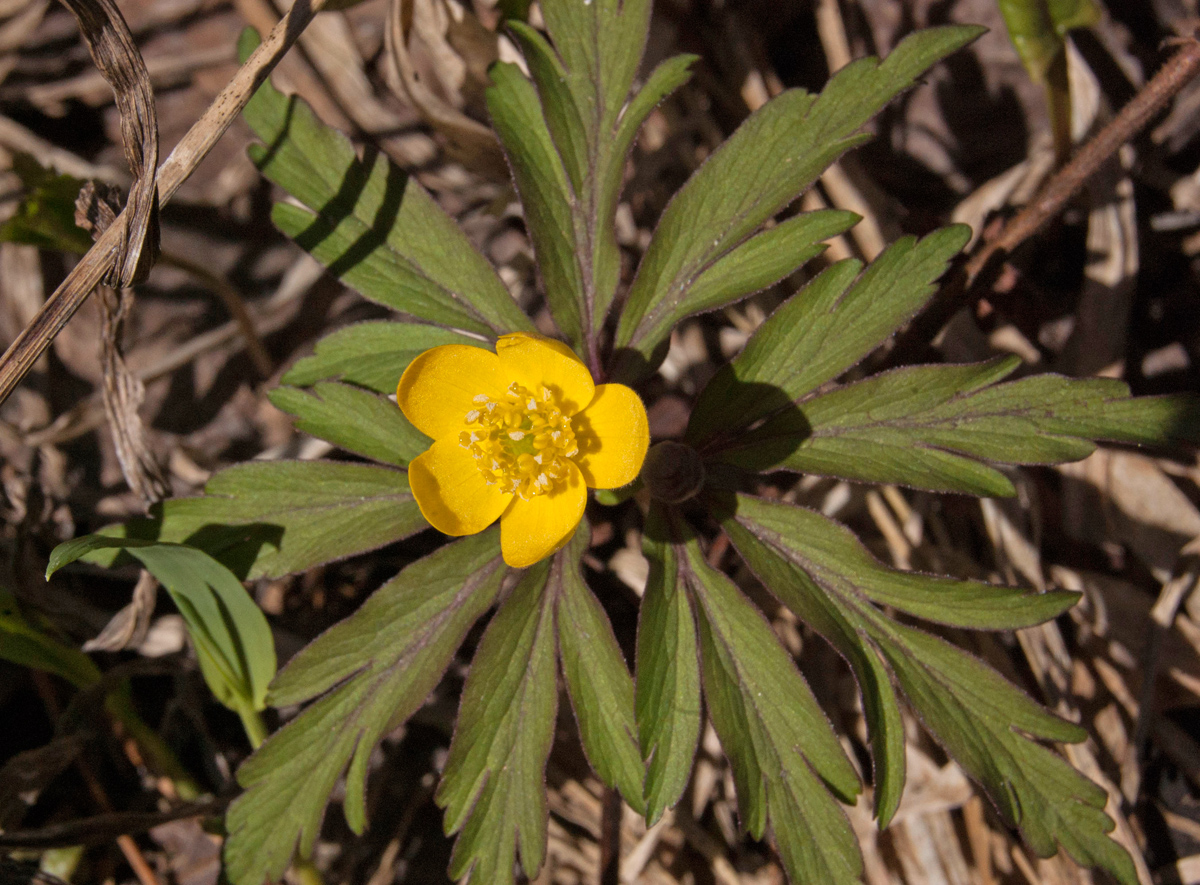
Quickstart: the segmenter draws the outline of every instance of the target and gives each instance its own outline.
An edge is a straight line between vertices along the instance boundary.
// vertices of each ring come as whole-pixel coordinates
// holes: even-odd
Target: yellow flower
[[[633,481],[643,464],[649,441],[647,414],[638,394],[622,384],[595,384],[587,367],[568,347],[552,339],[516,332],[498,339],[495,353],[471,346],[443,345],[424,352],[409,365],[398,383],[397,402],[407,419],[435,442],[409,465],[409,485],[423,515],[438,531],[457,536],[478,533],[500,518],[503,560],[514,568],[532,565],[564,546],[584,513],[587,488],[614,489]]]

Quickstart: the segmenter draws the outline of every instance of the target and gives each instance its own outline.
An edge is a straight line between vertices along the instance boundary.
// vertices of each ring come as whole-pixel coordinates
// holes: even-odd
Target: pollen
[[[564,415],[554,393],[544,385],[534,392],[514,381],[502,397],[493,399],[481,393],[473,398],[474,407],[463,416],[466,429],[459,434],[459,444],[469,450],[486,482],[527,500],[553,491],[565,482],[569,474],[568,462],[580,454],[570,418]]]

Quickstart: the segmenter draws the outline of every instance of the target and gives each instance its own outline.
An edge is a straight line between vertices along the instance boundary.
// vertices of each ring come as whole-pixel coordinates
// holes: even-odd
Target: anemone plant
[[[237,885],[279,878],[296,852],[310,853],[334,785],[345,778],[344,816],[356,832],[366,825],[364,782],[373,748],[424,704],[476,622],[488,619],[470,668],[436,799],[456,840],[450,875],[485,885],[536,875],[546,855],[546,768],[562,686],[595,774],[652,823],[684,795],[706,713],[731,764],[743,826],[756,838],[770,836],[793,883],[855,883],[863,872],[855,835],[839,803],[854,802],[867,776],[881,827],[896,813],[905,780],[904,702],[1040,856],[1061,850],[1133,884],[1132,860],[1108,835],[1105,794],[1045,743],[1084,740],[1085,730],[1046,711],[982,662],[914,621],[967,629],[1014,630],[1061,615],[1078,597],[896,570],[879,562],[846,526],[779,496],[799,473],[982,497],[1015,493],[1002,464],[1049,464],[1088,456],[1098,440],[1159,444],[1194,432],[1194,404],[1174,398],[1133,399],[1120,381],[1023,375],[1016,357],[966,365],[915,365],[839,381],[921,310],[970,232],[959,225],[895,242],[868,266],[853,258],[828,264],[776,308],[696,398],[682,439],[650,440],[643,401],[677,324],[795,276],[858,219],[849,211],[795,211],[794,203],[832,162],[865,139],[864,124],[933,65],[977,36],[979,28],[947,26],[910,35],[884,60],[860,59],[835,74],[820,94],[788,89],[752,114],[673,196],[633,274],[623,274],[614,220],[632,144],[651,110],[688,78],[692,57],[669,58],[639,80],[650,0],[542,0],[545,31],[511,20],[529,75],[511,63],[494,64],[486,101],[523,209],[554,334],[540,335],[493,268],[419,184],[376,152],[363,155],[301,103],[265,85],[245,113],[262,143],[251,154],[263,173],[293,198],[274,207],[274,223],[345,283],[398,316],[336,330],[290,370],[270,399],[303,429],[362,459],[240,464],[213,477],[202,497],[166,501],[153,521],[125,526],[126,535],[199,545],[246,579],[291,574],[433,529],[450,536],[294,657],[271,683],[266,704],[303,707],[239,768],[243,792],[228,811],[227,875]],[[721,535],[767,593],[843,655],[856,678],[869,728],[870,770],[853,761],[770,623],[711,549]],[[623,508],[641,525],[650,571],[640,603],[633,675],[584,559],[590,540],[587,514]]]

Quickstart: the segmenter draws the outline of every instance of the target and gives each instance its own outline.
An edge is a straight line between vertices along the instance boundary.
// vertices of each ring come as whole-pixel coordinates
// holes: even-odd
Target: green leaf
[[[1083,729],[1052,716],[978,660],[935,637],[892,622],[874,633],[877,645],[889,662],[905,695],[933,735],[973,778],[982,784],[1006,820],[1017,827],[1036,854],[1048,858],[1061,847],[1081,865],[1105,869],[1124,885],[1134,885],[1139,881],[1132,860],[1123,848],[1105,835],[1115,826],[1103,810],[1107,799],[1105,791],[1070,766],[1064,759],[1029,738],[1076,742],[1087,737]]]
[[[495,66],[488,101],[498,135],[511,164],[545,282],[548,302],[558,323],[574,344],[594,339],[612,303],[620,275],[620,256],[615,237],[615,215],[626,163],[636,135],[652,108],[687,79],[694,56],[680,56],[660,63],[640,91],[632,86],[646,42],[650,9],[649,0],[549,0],[541,5],[549,39],[522,22],[508,22],[512,32],[521,44],[537,94],[514,67]]]
[[[907,236],[890,245],[860,276],[861,264],[851,259],[831,266],[782,305],[758,328],[736,359],[719,370],[701,394],[689,423],[686,441],[699,447],[723,431],[732,434],[754,421],[783,408],[845,372],[869,354],[923,307],[935,291],[935,282],[944,272],[948,262],[965,244],[971,231],[963,224],[937,230],[919,241]]]
[[[850,63],[832,78],[818,98],[798,89],[777,96],[749,117],[676,194],[664,212],[635,278],[617,331],[617,347],[631,349],[648,362],[668,331],[655,317],[661,305],[681,302],[698,276],[722,256],[740,245],[768,220],[791,203],[842,153],[865,140],[860,130],[887,102],[909,87],[927,68],[981,34],[982,28],[959,26],[925,30],[906,37],[882,63],[870,58]],[[617,371],[628,380],[646,371],[630,353]]]
[[[405,473],[388,468],[317,460],[313,462],[249,462],[229,468],[211,478],[202,497],[171,499],[162,503],[152,519],[135,520],[105,532],[158,541],[185,542],[208,552],[241,577],[278,577],[367,551],[404,538],[428,527],[410,493]],[[89,560],[107,565],[103,558]]]
[[[650,564],[649,577],[638,615],[635,707],[641,753],[647,767],[645,794],[647,823],[652,824],[680,799],[688,781],[697,748],[701,726],[699,651],[695,619],[689,598],[678,576],[678,560],[665,516],[656,508],[651,508],[642,545]]]
[[[277,677],[268,699],[279,707],[325,694],[270,738],[240,767],[237,778],[246,791],[231,805],[227,817],[228,839],[225,846],[226,875],[234,885],[260,885],[265,879],[279,882],[294,852],[308,857],[317,837],[328,796],[347,767],[345,813],[352,828],[361,833],[365,823],[364,782],[369,757],[380,740],[418,710],[445,671],[470,627],[493,603],[506,570],[499,556],[497,529],[457,541],[416,562],[374,593],[358,612],[330,629],[298,654]]]
[[[636,734],[633,681],[605,611],[588,586],[581,571],[580,559],[590,540],[590,529],[585,520],[578,528],[571,542],[556,556],[551,569],[549,586],[556,597],[555,611],[562,672],[578,725],[583,747],[591,765],[606,785],[617,787],[628,804],[640,813],[644,810],[643,792],[645,775]]]
[[[324,380],[338,380],[364,387],[384,395],[394,394],[400,377],[414,358],[426,350],[445,344],[459,344],[486,348],[486,342],[453,331],[421,324],[386,321],[373,321],[350,325],[325,336],[317,342],[314,354],[299,360],[280,380],[284,384],[304,388]]]
[[[1011,357],[980,364],[911,367],[889,372],[830,391],[778,415],[729,444],[716,458],[758,471],[775,467],[866,481],[897,483],[925,489],[987,495],[1013,495],[1012,485],[1004,475],[979,461],[1015,464],[1047,464],[1082,459],[1096,450],[1092,439],[1159,445],[1200,437],[1200,399],[1178,396],[1131,399],[1127,385],[1114,379],[1071,379],[1055,375],[1040,375],[996,385],[1021,364],[1019,358]]]
[[[739,552],[780,600],[842,650],[858,648],[848,656],[868,703],[894,704],[890,687],[872,701],[880,685],[874,660],[881,657],[925,726],[986,790],[1007,820],[1018,826],[1038,855],[1050,856],[1059,844],[1081,863],[1105,868],[1126,883],[1133,867],[1122,849],[1104,836],[1113,826],[1103,811],[1105,793],[1033,739],[1079,742],[1087,735],[1082,729],[1047,712],[977,659],[922,631],[897,623],[874,605],[898,601],[902,610],[929,616],[943,598],[953,616],[937,619],[977,627],[1024,626],[1055,616],[1073,602],[1074,594],[1028,594],[1023,591],[893,571],[873,561],[848,531],[817,514],[786,505],[739,495],[735,504],[723,504],[723,522]],[[883,746],[875,739],[876,766],[889,759],[894,773],[898,765],[894,737]],[[968,612],[971,593],[977,593],[982,617]],[[873,720],[871,727],[879,733],[893,726]],[[880,799],[880,816],[889,807]]]
[[[1042,82],[1056,55],[1063,50],[1065,37],[1071,29],[1091,26],[1099,22],[1101,10],[1093,0],[998,0],[998,7],[1004,19],[1009,36],[1027,71],[1034,80]]]
[[[273,637],[264,615],[232,572],[205,552],[186,545],[90,535],[59,544],[51,554],[47,575],[97,549],[121,549],[140,561],[167,590],[182,615],[195,646],[203,675],[215,696],[226,706],[238,712],[264,709],[267,686],[275,674],[276,664]]]
[[[320,122],[306,104],[295,97],[286,97],[266,82],[245,107],[244,117],[264,144],[251,146],[249,154],[261,171],[308,208],[279,203],[271,215],[279,227],[329,268],[330,272],[368,298],[419,319],[492,337],[515,330],[532,330],[533,325],[517,305],[489,263],[421,186],[377,151],[368,148],[361,161],[346,136]],[[253,39],[244,34],[240,46],[244,54]]]
[[[15,598],[8,590],[0,587],[0,658],[18,665],[40,670],[59,676],[79,688],[95,685],[100,679],[100,671],[86,654],[60,641],[31,623],[22,615]]]
[[[33,156],[17,152],[12,157],[12,169],[20,179],[25,193],[12,216],[0,225],[0,242],[11,242],[37,246],[42,249],[82,253],[89,251],[93,241],[90,234],[79,227],[75,221],[75,202],[84,183],[78,179],[43,167]]]
[[[489,70],[492,84],[486,91],[488,107],[495,130],[511,166],[524,209],[525,219],[544,283],[547,303],[556,323],[576,349],[581,349],[585,337],[583,279],[572,221],[571,196],[560,156],[556,151],[534,88],[514,63],[498,63]]]
[[[554,593],[546,590],[550,561],[543,561],[529,570],[501,606],[480,642],[463,692],[456,729],[435,801],[446,810],[445,831],[458,834],[450,865],[450,877],[477,885],[503,885],[514,882],[514,863],[519,849],[520,864],[528,877],[534,879],[545,857],[547,821],[545,767],[552,742],[557,706],[555,654]]]
[[[732,766],[742,823],[756,839],[770,831],[792,882],[858,883],[863,870],[857,840],[844,812],[830,794],[831,788],[842,800],[851,802],[860,789],[859,779],[813,695],[764,617],[727,577],[708,566],[697,543],[692,542],[681,552],[685,579],[697,603],[704,692],[711,719]]]
[[[297,430],[322,438],[344,449],[387,464],[403,467],[429,447],[432,441],[411,425],[395,403],[359,388],[333,382],[323,382],[306,391],[290,387],[278,387],[267,395],[273,405],[297,418],[296,425]]]

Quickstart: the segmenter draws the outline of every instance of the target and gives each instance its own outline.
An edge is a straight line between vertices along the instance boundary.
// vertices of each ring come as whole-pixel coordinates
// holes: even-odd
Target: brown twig
[[[165,205],[229,127],[247,102],[315,14],[325,5],[326,0],[298,0],[182,139],[159,169],[157,179],[160,202]],[[119,219],[94,244],[0,359],[0,403],[4,402],[43,352],[113,266],[119,251],[125,223]]]
[[[623,807],[623,802],[618,791],[612,788],[606,788],[603,795],[602,805],[600,839],[600,862],[599,885],[620,885],[620,858],[621,822]]]

